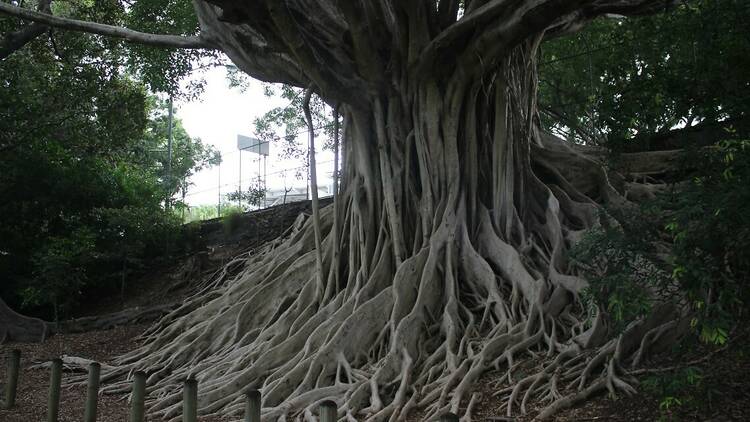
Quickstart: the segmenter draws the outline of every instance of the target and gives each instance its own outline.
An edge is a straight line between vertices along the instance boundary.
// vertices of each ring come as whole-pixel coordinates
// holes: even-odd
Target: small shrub
[[[48,239],[44,247],[32,256],[32,261],[35,268],[32,279],[29,283],[21,292],[24,307],[49,304],[53,306],[54,318],[56,322],[67,312],[81,294],[81,290],[89,279],[87,264],[91,262],[95,247],[95,237],[87,228],[82,228],[73,232],[70,237],[53,237]]]
[[[608,224],[590,231],[570,252],[571,264],[579,268],[591,285],[581,294],[584,302],[606,311],[617,329],[649,312],[653,298],[669,299],[670,294],[676,300],[687,303],[691,312],[691,326],[701,342],[719,345],[727,343],[732,326],[742,318],[742,305],[750,299],[750,292],[745,281],[750,275],[750,206],[750,141],[723,141],[713,148],[690,151],[683,158],[682,172],[690,182],[675,187],[654,201],[629,214],[612,212],[603,216],[602,221],[612,221],[609,217],[614,216],[618,224]],[[654,245],[671,238],[666,259],[656,253]]]
[[[671,217],[665,228],[673,240],[672,255],[672,277],[686,294],[694,314],[691,324],[704,343],[723,344],[727,341],[730,328],[741,316],[742,304],[750,300],[750,291],[746,284],[750,271],[750,179],[750,141],[722,141],[710,150],[694,151],[686,155],[685,162],[694,170],[687,185],[673,194],[667,204]]]
[[[225,232],[228,235],[232,235],[236,233],[243,224],[243,215],[242,211],[238,210],[232,209],[224,216],[222,220]]]
[[[641,385],[646,392],[658,398],[660,415],[658,421],[670,421],[675,420],[674,413],[681,408],[698,408],[705,404],[703,400],[710,391],[705,384],[703,371],[699,368],[690,366],[681,369],[673,373],[668,373],[650,376],[643,380]]]
[[[644,218],[646,210],[619,216],[620,224],[611,224],[590,230],[570,252],[571,264],[581,270],[590,285],[581,294],[583,302],[589,306],[595,306],[606,312],[616,332],[622,331],[629,322],[646,315],[650,311],[655,293],[664,287],[668,282],[668,275],[663,268],[664,264],[657,260],[649,242],[655,236],[653,227],[649,227],[649,219]],[[602,221],[611,221],[611,215],[602,215]]]

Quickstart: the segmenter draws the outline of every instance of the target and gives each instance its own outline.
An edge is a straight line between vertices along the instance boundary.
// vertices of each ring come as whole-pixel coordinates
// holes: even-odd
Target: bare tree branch
[[[159,47],[194,49],[213,49],[217,48],[199,36],[183,36],[146,33],[116,26],[65,18],[57,17],[47,13],[42,13],[14,6],[4,2],[0,2],[0,13],[53,27],[69,30],[95,34],[122,39],[128,42]]]

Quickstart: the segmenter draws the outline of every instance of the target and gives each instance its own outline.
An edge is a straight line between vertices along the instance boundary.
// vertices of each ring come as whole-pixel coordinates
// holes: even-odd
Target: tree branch
[[[453,65],[460,65],[466,69],[482,69],[482,62],[490,67],[493,59],[503,55],[522,40],[538,33],[551,33],[555,35],[574,32],[581,29],[585,24],[598,16],[612,13],[629,16],[650,14],[663,10],[677,0],[502,0],[480,1],[476,0],[470,3],[464,16],[443,30],[426,45],[420,57],[419,69],[431,70],[438,66],[450,70]],[[470,53],[464,60],[456,51]]]
[[[45,32],[48,26],[38,23],[33,23],[17,31],[7,34],[0,42],[0,60],[3,60]]]
[[[128,42],[159,47],[194,49],[213,49],[217,48],[199,36],[186,36],[154,34],[141,32],[121,27],[110,25],[58,17],[45,13],[41,13],[11,5],[0,1],[0,13],[53,27],[69,30],[95,34],[122,39]]]
[[[7,34],[0,43],[0,60],[3,60],[45,32],[47,28],[46,25],[39,23],[34,23],[25,26],[21,29]],[[50,8],[51,0],[39,0],[38,11],[46,13],[50,13]]]

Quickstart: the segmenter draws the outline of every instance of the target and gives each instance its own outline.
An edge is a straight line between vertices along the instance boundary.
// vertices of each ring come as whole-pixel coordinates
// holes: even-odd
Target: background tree
[[[160,169],[160,177],[161,183],[166,189],[166,195],[170,198],[180,194],[183,200],[189,186],[189,178],[203,169],[221,163],[221,156],[213,146],[204,144],[199,138],[190,137],[184,128],[180,119],[173,119],[172,130],[172,145],[171,162],[169,163],[168,144],[168,103],[154,98],[155,104],[151,106],[152,112],[140,148],[132,153],[131,159],[141,165]],[[171,167],[171,174],[166,174]]]
[[[273,108],[260,117],[254,120],[254,135],[264,142],[274,143],[281,152],[280,157],[286,159],[292,159],[303,164],[295,169],[294,177],[298,180],[305,179],[309,189],[310,168],[308,147],[304,141],[310,130],[305,120],[303,106],[304,90],[288,85],[275,86],[267,83],[264,87],[264,94],[268,97],[280,96],[281,98],[289,101],[285,106]],[[320,147],[324,150],[335,150],[334,142],[335,136],[334,132],[333,109],[327,106],[320,97],[313,95],[310,104],[311,116],[313,120],[313,130],[323,137]]]
[[[673,149],[691,144],[708,145],[728,136],[741,137],[748,135],[747,104],[750,92],[746,76],[750,71],[750,67],[742,52],[750,49],[746,17],[748,5],[745,1],[697,0],[670,13],[663,13],[638,19],[607,19],[594,21],[585,31],[545,43],[541,49],[539,98],[542,125],[548,130],[572,141],[606,146],[619,150],[644,148]],[[691,136],[684,131],[678,132],[682,142],[657,142],[656,139],[669,140],[668,132],[683,127],[693,128],[700,136]],[[734,127],[732,133],[722,129]]]
[[[200,205],[198,206],[192,206],[187,210],[186,217],[186,222],[190,223],[191,222],[206,220],[215,218],[219,217],[218,212],[218,207],[215,205]]]
[[[266,188],[258,181],[254,181],[245,191],[235,191],[224,195],[228,203],[236,202],[238,204],[238,208],[243,211],[254,208],[258,208],[261,206],[266,195]]]
[[[333,205],[300,226],[286,239],[247,259],[246,269],[209,296],[196,296],[153,328],[144,346],[120,358],[109,375],[121,379],[111,390],[128,389],[123,378],[137,368],[150,372],[151,412],[175,420],[182,409],[177,387],[186,376],[196,376],[203,386],[199,398],[201,413],[240,413],[244,388],[263,388],[265,417],[273,420],[308,413],[322,399],[336,400],[340,417],[399,420],[417,407],[426,408],[426,418],[463,407],[468,420],[477,397],[470,392],[473,384],[489,368],[503,368],[508,384],[501,391],[508,415],[535,397],[549,404],[538,415],[542,418],[602,390],[633,392],[624,366],[674,340],[682,327],[677,307],[665,302],[613,338],[601,313],[581,306],[577,296],[587,284],[565,261],[566,252],[584,230],[600,224],[599,204],[622,208],[630,206],[622,194],[623,181],[615,174],[608,174],[586,149],[572,147],[540,131],[537,109],[538,46],[546,39],[576,31],[598,15],[636,15],[662,11],[671,1],[613,0],[570,2],[548,1],[414,1],[234,2],[216,0],[193,2],[201,29],[197,37],[174,38],[55,18],[0,4],[0,10],[48,24],[157,45],[219,48],[242,70],[258,79],[306,88],[342,111],[344,163],[341,195]],[[527,351],[546,357],[537,369],[514,381],[516,360]]]
[[[175,119],[172,180],[165,180],[167,129],[165,104],[149,94],[144,83],[128,71],[130,58],[110,39],[56,31],[33,39],[0,63],[0,211],[5,221],[0,230],[0,271],[3,275],[0,294],[12,306],[48,318],[67,317],[81,299],[115,294],[121,290],[127,275],[138,271],[141,266],[165,255],[165,239],[178,229],[179,219],[164,209],[164,199],[186,188],[185,181],[196,171],[221,159],[214,150],[186,134],[179,120]],[[117,2],[56,2],[56,12],[76,11],[92,18],[120,17]],[[6,18],[0,21],[0,28],[16,29],[18,21]]]

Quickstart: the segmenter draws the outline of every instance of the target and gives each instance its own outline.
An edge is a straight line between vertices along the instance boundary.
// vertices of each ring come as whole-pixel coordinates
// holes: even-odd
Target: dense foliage
[[[736,341],[745,331],[750,293],[747,282],[750,271],[750,222],[746,217],[750,210],[750,141],[744,140],[721,141],[710,149],[690,148],[682,157],[681,168],[683,181],[628,215],[618,215],[619,224],[589,231],[571,252],[572,263],[586,275],[591,285],[581,295],[583,304],[604,310],[612,327],[620,333],[636,319],[647,317],[656,303],[656,291],[661,299],[684,304],[692,334],[673,346],[673,353],[684,365],[646,377],[642,384],[644,391],[659,398],[659,421],[677,420],[676,413],[711,407],[713,397],[725,382],[720,376],[707,377],[700,365],[686,364],[684,356],[705,356],[708,351],[717,351],[728,346],[730,340],[738,359],[742,359],[743,344]]]
[[[571,253],[574,264],[580,267],[591,283],[583,300],[608,312],[615,327],[619,329],[636,318],[647,316],[656,297],[685,303],[692,314],[690,318],[691,325],[700,340],[706,343],[725,344],[732,328],[745,318],[744,309],[750,301],[747,279],[750,274],[750,221],[746,217],[750,210],[750,140],[724,141],[709,149],[692,149],[684,154],[681,166],[686,182],[673,185],[669,190],[630,215],[618,215],[620,224],[590,231]]]
[[[177,240],[180,221],[173,212],[165,209],[165,200],[186,189],[186,179],[196,171],[219,160],[215,151],[188,135],[177,119],[173,126],[173,148],[171,172],[167,174],[167,103],[149,94],[140,71],[131,67],[132,59],[119,45],[104,38],[65,32],[51,31],[0,62],[0,214],[4,217],[0,229],[0,295],[13,306],[26,308],[48,318],[66,315],[70,308],[82,299],[119,291],[131,273],[169,252],[169,242]],[[124,19],[117,2],[55,2],[56,12],[106,21]],[[1,19],[0,32],[14,31],[19,23],[10,19]]]
[[[747,284],[750,273],[750,221],[747,217],[750,213],[750,140],[722,141],[714,149],[698,152],[689,152],[686,166],[697,169],[690,173],[690,181],[683,189],[676,189],[668,199],[670,218],[666,228],[672,237],[674,256],[672,277],[678,282],[698,317],[691,322],[698,330],[702,340],[710,342],[723,343],[729,331],[742,317],[743,308],[750,302],[750,290]]]
[[[540,62],[539,102],[543,125],[554,133],[576,142],[604,145],[614,148],[633,148],[631,138],[653,138],[655,134],[665,133],[677,127],[724,127],[731,124],[740,130],[735,134],[748,136],[747,103],[750,98],[750,86],[747,79],[750,69],[746,54],[750,49],[750,39],[747,18],[748,2],[741,0],[698,0],[656,15],[635,19],[601,19],[591,23],[586,29],[572,36],[560,38],[543,44]],[[642,143],[635,149],[647,149],[654,146]],[[722,138],[714,136],[710,143]],[[702,142],[700,138],[688,141]]]
[[[580,269],[589,282],[589,287],[582,293],[582,300],[589,307],[597,306],[609,316],[609,321],[615,331],[622,332],[630,322],[647,316],[651,310],[658,290],[660,298],[668,297],[665,292],[671,284],[667,269],[667,263],[658,258],[654,245],[659,239],[659,214],[654,207],[649,206],[627,214],[619,213],[614,220],[603,216],[606,224],[601,227],[590,230],[570,252],[571,262]]]
[[[657,296],[687,303],[693,314],[693,328],[704,342],[723,343],[747,299],[746,274],[747,229],[744,218],[750,205],[746,171],[748,126],[747,111],[750,87],[746,76],[750,71],[744,52],[750,49],[750,30],[746,21],[747,1],[698,0],[664,13],[637,19],[604,19],[592,23],[584,31],[543,44],[540,62],[539,100],[543,126],[572,142],[605,146],[614,153],[638,150],[684,148],[690,151],[683,160],[679,174],[667,174],[665,181],[685,181],[670,186],[669,192],[629,213],[610,211],[617,222],[590,231],[570,254],[591,283],[583,301],[607,311],[614,329],[621,330],[634,319],[648,315]],[[728,139],[711,148],[701,148],[722,139]]]

